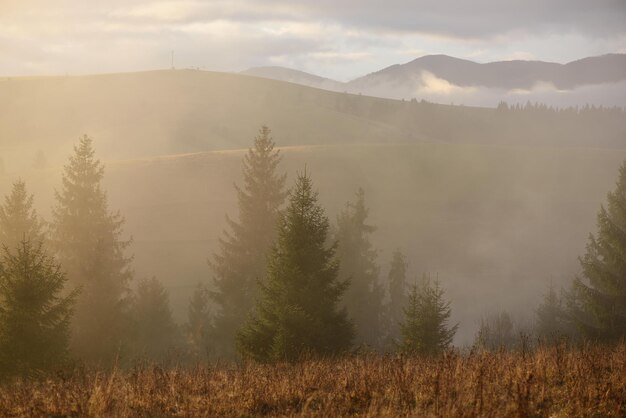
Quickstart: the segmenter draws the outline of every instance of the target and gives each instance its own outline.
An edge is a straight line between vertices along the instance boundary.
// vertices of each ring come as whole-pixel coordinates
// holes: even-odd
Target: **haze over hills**
[[[397,99],[414,97],[445,103],[451,102],[494,107],[502,99],[513,103],[535,101],[557,106],[571,106],[589,104],[609,106],[626,106],[626,54],[608,54],[602,56],[585,58],[565,64],[537,61],[497,61],[483,64],[444,55],[427,55],[404,64],[397,64],[344,83],[281,67],[271,67],[253,68],[243,73],[338,91],[343,91]]]
[[[97,138],[102,159],[115,160],[223,149],[238,149],[249,145],[250,134],[265,123],[282,134],[282,146],[359,143],[380,143],[416,141],[509,145],[578,146],[618,148],[623,146],[626,123],[623,112],[616,110],[596,112],[591,109],[580,117],[571,112],[552,112],[540,108],[504,113],[500,110],[385,99],[330,91],[245,75],[188,70],[167,70],[150,72],[68,77],[13,78],[0,80],[0,146],[6,171],[11,171],[20,165],[30,165],[40,149],[52,165],[64,161],[67,147],[85,132]]]
[[[232,183],[241,181],[241,158],[261,124],[269,125],[285,159],[280,168],[289,174],[289,186],[296,172],[307,164],[331,221],[359,187],[364,187],[373,225],[378,227],[374,240],[384,272],[392,249],[402,247],[408,255],[413,277],[425,272],[438,273],[455,305],[455,318],[464,318],[458,341],[469,341],[482,314],[500,307],[482,302],[496,299],[512,311],[522,312],[538,299],[550,277],[557,286],[575,275],[587,234],[593,229],[596,211],[613,183],[617,168],[626,155],[626,118],[623,110],[594,109],[553,111],[539,105],[523,109],[470,107],[385,99],[331,91],[244,75],[184,70],[72,77],[13,78],[0,80],[0,158],[4,169],[0,174],[0,196],[9,192],[13,180],[24,178],[41,214],[48,218],[55,190],[60,185],[60,170],[81,133],[93,136],[98,157],[106,162],[105,186],[113,209],[119,209],[126,218],[125,234],[134,236],[135,269],[139,278],[156,275],[170,291],[178,319],[184,318],[190,293],[197,281],[212,279],[206,262],[226,224],[225,214],[235,215],[236,193]]]
[[[305,72],[289,68],[277,66],[265,66],[261,67],[254,67],[239,73],[242,74],[266,78],[293,83],[327,90],[338,91],[342,91],[346,83],[344,83]]]

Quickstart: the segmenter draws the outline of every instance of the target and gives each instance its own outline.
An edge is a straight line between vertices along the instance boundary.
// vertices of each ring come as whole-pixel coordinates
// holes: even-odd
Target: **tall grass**
[[[518,417],[541,416],[563,417],[578,416],[626,416],[626,343],[613,347],[587,346],[577,349],[568,349],[564,346],[543,347],[529,352],[474,352],[464,355],[454,352],[431,358],[399,356],[363,355],[333,359],[309,360],[294,364],[283,363],[270,365],[246,364],[235,366],[205,366],[165,369],[155,366],[105,372],[81,370],[44,379],[6,383],[0,387],[0,416],[256,416],[260,415],[283,416],[505,416]]]

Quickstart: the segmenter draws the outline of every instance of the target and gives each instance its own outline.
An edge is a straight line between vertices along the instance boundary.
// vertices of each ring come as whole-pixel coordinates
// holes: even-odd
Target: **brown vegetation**
[[[222,366],[186,368],[144,367],[111,373],[82,371],[38,381],[19,381],[0,387],[0,416],[244,416],[346,416],[350,415],[381,416],[626,416],[626,343],[612,348],[590,346],[570,351],[563,346],[542,348],[532,352],[471,353],[466,355],[451,353],[435,358],[369,355],[327,360],[310,360],[295,364],[243,365],[234,369]]]

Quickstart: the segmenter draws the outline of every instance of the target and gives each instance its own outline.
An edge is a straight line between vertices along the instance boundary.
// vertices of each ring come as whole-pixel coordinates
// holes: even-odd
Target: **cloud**
[[[562,61],[626,49],[626,3],[622,0],[476,0],[472,1],[440,0],[315,0],[158,0],[109,0],[102,2],[74,0],[0,0],[0,75],[51,73],[80,73],[150,69],[162,67],[170,50],[175,50],[181,65],[235,71],[279,61],[291,63],[305,70],[335,78],[350,79],[428,53],[441,53],[489,60],[536,57],[542,59]]]
[[[477,92],[477,87],[463,87],[455,85],[444,79],[436,77],[435,75],[427,71],[422,71],[420,78],[421,85],[417,88],[416,95],[441,95],[445,96],[449,95],[470,94]]]

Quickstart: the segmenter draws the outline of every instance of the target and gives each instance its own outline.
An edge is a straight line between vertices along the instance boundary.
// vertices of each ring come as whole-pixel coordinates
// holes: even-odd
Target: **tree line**
[[[364,190],[359,189],[332,224],[320,203],[310,173],[304,168],[288,191],[286,174],[280,171],[281,156],[267,127],[262,127],[243,160],[243,185],[237,186],[238,218],[227,217],[228,227],[220,238],[218,250],[209,258],[210,278],[197,286],[189,300],[187,324],[179,328],[172,318],[167,291],[156,278],[142,279],[133,287],[132,257],[126,255],[132,241],[123,239],[124,217],[109,208],[106,193],[101,186],[105,167],[96,159],[92,139],[82,136],[63,171],[62,186],[56,193],[51,222],[43,222],[34,209],[33,196],[28,194],[24,182],[18,180],[0,208],[0,373],[5,376],[45,373],[78,361],[106,366],[137,357],[162,362],[175,351],[196,360],[211,358],[249,358],[258,361],[296,360],[303,356],[332,356],[361,349],[434,355],[450,348],[458,325],[450,323],[451,307],[439,282],[426,277],[409,285],[406,256],[398,249],[393,254],[386,281],[381,282],[377,253],[370,238],[376,227],[369,224]],[[537,335],[545,341],[561,338],[614,342],[626,334],[626,164],[621,167],[615,190],[608,195],[608,205],[598,212],[598,234],[590,236],[586,254],[581,258],[582,274],[560,295],[551,287],[537,310]],[[512,345],[511,320],[506,313],[482,322],[476,342],[485,349]]]

